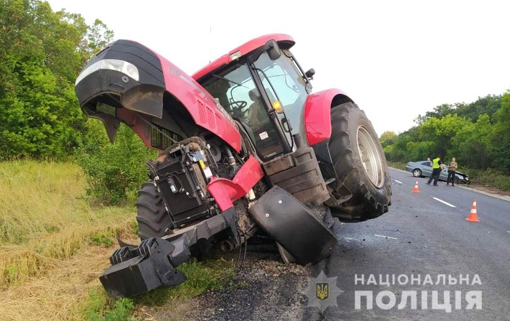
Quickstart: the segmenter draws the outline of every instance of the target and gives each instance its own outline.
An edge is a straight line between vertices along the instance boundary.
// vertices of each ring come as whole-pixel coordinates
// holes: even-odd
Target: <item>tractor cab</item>
[[[293,135],[299,134],[303,137],[301,122],[306,100],[312,88],[310,81],[313,71],[304,73],[289,49],[295,44],[291,37],[280,35],[270,37],[261,37],[253,40],[215,61],[195,74],[193,78],[213,96],[220,105],[224,107],[231,116],[238,121],[243,130],[249,137],[258,156],[263,162],[296,150],[296,146]]]

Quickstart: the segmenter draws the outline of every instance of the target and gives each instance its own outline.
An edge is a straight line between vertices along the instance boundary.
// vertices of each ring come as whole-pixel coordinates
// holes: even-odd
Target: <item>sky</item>
[[[402,132],[416,125],[412,120],[441,104],[469,103],[487,95],[500,95],[510,89],[510,1],[452,1],[375,1],[316,0],[312,1],[264,0],[251,1],[199,0],[190,1],[150,0],[101,0],[47,0],[54,11],[64,9],[69,12],[81,14],[90,25],[97,17],[115,33],[114,39],[127,39],[139,42],[165,57],[190,75],[213,60],[253,38],[269,33],[287,33],[297,42],[291,50],[304,70],[314,68],[316,73],[313,82],[314,92],[336,87],[348,94],[368,116],[379,136],[385,131]]]

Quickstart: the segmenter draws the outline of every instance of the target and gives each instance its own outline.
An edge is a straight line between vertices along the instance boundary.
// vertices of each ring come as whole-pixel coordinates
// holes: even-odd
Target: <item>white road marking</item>
[[[400,184],[402,184],[402,182],[398,180],[396,180],[394,181]]]
[[[442,200],[435,197],[432,198],[434,199],[451,207],[455,207],[453,208],[457,207],[453,205]]]
[[[387,238],[392,239],[393,239],[397,240],[398,239],[393,237],[387,236],[382,235],[374,234],[374,236]]]

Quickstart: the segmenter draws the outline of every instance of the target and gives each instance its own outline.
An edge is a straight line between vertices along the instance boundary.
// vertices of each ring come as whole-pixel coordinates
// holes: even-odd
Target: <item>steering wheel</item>
[[[245,117],[244,112],[245,114],[245,111],[241,110],[249,104],[245,101],[231,101],[228,106],[232,111],[232,116],[236,118],[243,118]]]
[[[245,101],[234,101],[230,102],[228,106],[231,107],[237,107],[239,110],[242,109],[248,105],[249,104]]]

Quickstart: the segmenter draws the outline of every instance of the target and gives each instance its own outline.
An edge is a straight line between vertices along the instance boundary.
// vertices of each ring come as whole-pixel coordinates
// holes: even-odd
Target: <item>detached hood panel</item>
[[[75,90],[83,111],[90,117],[100,119],[105,125],[109,137],[112,142],[121,121],[131,126],[144,141],[146,145],[150,148],[150,131],[147,126],[152,123],[163,123],[165,113],[169,114],[182,112],[176,109],[185,109],[196,125],[208,130],[228,143],[234,150],[239,151],[241,147],[241,137],[235,122],[223,107],[219,105],[213,97],[191,77],[160,55],[139,43],[127,40],[119,40],[112,43],[89,61],[76,80]],[[178,132],[180,128],[168,128],[171,132]],[[115,108],[107,110],[101,107],[105,105]]]

